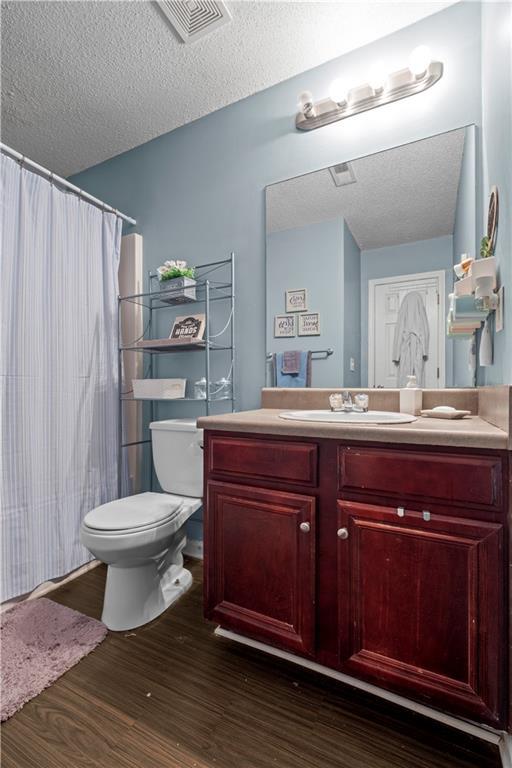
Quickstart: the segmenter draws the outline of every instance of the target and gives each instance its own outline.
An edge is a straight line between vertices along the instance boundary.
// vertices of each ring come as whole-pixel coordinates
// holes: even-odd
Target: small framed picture
[[[303,312],[308,310],[307,302],[307,289],[286,290],[286,312]]]
[[[295,324],[295,315],[276,315],[274,318],[274,337],[276,338],[295,337],[296,333]]]
[[[186,340],[193,341],[198,341],[203,339],[205,327],[205,314],[197,314],[195,315],[180,316],[175,318],[174,323],[169,338],[173,340],[182,341]]]
[[[302,314],[298,316],[298,336],[315,336],[320,335],[320,318],[319,313],[308,313],[306,314]]]

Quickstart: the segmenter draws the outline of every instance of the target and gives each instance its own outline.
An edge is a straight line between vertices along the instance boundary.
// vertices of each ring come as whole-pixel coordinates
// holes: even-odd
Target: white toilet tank
[[[195,419],[169,419],[150,423],[154,466],[160,484],[163,490],[173,494],[197,498],[201,498],[203,494],[203,430],[197,428]]]

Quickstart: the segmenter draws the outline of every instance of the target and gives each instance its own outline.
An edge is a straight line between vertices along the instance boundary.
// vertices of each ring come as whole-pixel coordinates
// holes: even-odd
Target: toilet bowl
[[[80,541],[95,557],[108,565],[102,620],[110,630],[119,631],[136,628],[156,618],[192,585],[192,575],[183,565],[182,551],[186,543],[185,523],[202,504],[202,430],[198,430],[193,420],[167,420],[150,423],[155,469],[161,485],[167,493],[146,492],[107,503],[95,508],[85,516],[81,528]]]

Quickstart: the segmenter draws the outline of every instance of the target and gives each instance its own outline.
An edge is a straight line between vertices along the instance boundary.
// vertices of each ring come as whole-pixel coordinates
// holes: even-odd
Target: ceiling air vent
[[[188,43],[193,42],[210,33],[227,23],[231,20],[231,16],[224,3],[219,1],[207,0],[157,0],[158,5],[183,42]]]
[[[357,181],[352,167],[350,163],[344,162],[328,168],[335,184],[338,188],[339,187],[351,184]]]

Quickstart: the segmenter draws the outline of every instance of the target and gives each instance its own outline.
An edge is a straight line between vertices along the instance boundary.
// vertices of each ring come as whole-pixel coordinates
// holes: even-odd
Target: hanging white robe
[[[425,362],[428,358],[429,342],[429,326],[424,304],[421,294],[415,290],[405,295],[401,304],[395,329],[393,348],[393,360],[398,366],[397,387],[405,387],[408,375],[416,375],[418,386],[423,387],[425,383]]]

